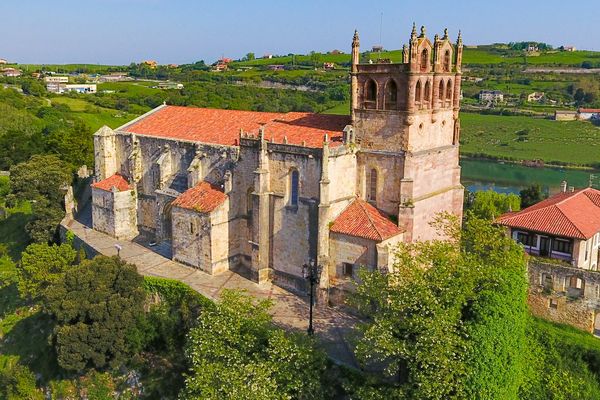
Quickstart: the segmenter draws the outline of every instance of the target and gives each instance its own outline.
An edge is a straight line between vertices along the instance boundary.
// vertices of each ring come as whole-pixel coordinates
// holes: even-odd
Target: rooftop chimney
[[[561,186],[561,192],[563,192],[563,193],[567,191],[567,181],[565,180],[564,179],[561,183],[560,188]]]

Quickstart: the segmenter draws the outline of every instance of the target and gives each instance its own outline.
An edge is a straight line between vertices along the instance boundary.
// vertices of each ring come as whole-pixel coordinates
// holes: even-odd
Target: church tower
[[[359,196],[398,221],[399,226],[406,229],[405,241],[436,239],[438,232],[429,224],[440,211],[462,216],[463,188],[460,183],[459,146],[460,121],[459,117],[461,84],[462,42],[460,33],[455,47],[451,43],[446,29],[441,38],[436,34],[432,43],[427,36],[424,26],[418,35],[414,24],[409,44],[402,49],[402,62],[396,63],[383,59],[362,64],[359,60],[359,39],[356,31],[352,43],[351,88],[351,115],[357,143],[359,147],[357,180]]]

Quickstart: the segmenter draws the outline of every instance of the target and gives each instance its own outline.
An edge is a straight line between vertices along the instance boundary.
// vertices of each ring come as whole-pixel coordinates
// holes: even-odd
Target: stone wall
[[[600,273],[556,264],[551,264],[532,259],[529,263],[528,269],[529,277],[529,291],[528,300],[531,312],[536,316],[560,323],[568,324],[591,333],[600,326],[594,326],[594,320],[600,309]]]

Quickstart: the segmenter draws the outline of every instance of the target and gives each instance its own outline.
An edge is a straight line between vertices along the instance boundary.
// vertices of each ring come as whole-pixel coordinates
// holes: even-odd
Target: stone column
[[[317,294],[317,304],[328,304],[329,275],[329,264],[330,260],[329,255],[329,212],[330,208],[329,191],[329,156],[330,152],[328,135],[325,135],[323,144],[320,187],[318,211],[318,227],[317,260],[318,264],[322,266],[322,271]]]
[[[262,126],[259,131],[259,151],[258,168],[254,171],[255,177],[255,194],[258,200],[255,204],[255,224],[253,228],[252,273],[254,279],[259,283],[267,282],[269,280],[270,230],[271,217],[270,214],[270,181],[269,162],[267,148],[267,142],[264,136],[264,129]]]

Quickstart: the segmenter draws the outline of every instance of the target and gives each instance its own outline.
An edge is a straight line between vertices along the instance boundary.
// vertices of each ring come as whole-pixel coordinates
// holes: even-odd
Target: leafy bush
[[[132,350],[131,345],[126,339],[130,331],[137,329],[136,318],[143,313],[144,292],[142,285],[143,279],[136,271],[135,266],[126,263],[117,257],[98,256],[92,260],[86,260],[72,270],[48,292],[45,307],[48,313],[52,315],[56,322],[54,333],[54,342],[59,365],[66,370],[81,371],[91,366],[96,368],[117,367],[127,360]]]
[[[191,367],[186,379],[186,387],[179,398],[186,399],[259,399],[263,400],[276,399],[314,399],[325,398],[325,390],[321,381],[326,365],[324,355],[315,349],[314,344],[306,336],[286,334],[282,329],[273,326],[268,310],[270,302],[266,300],[255,301],[251,298],[238,292],[225,291],[215,308],[207,310],[201,314],[198,327],[193,328],[190,333],[186,354]]]

